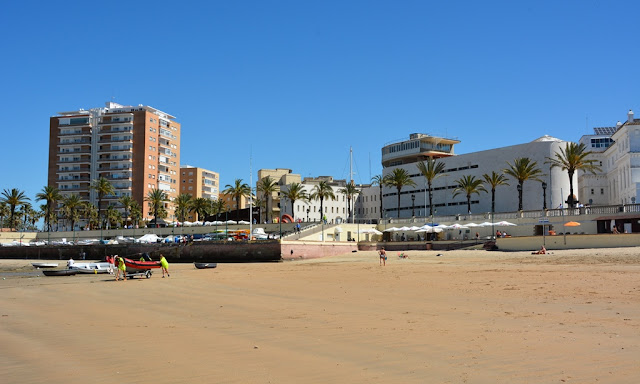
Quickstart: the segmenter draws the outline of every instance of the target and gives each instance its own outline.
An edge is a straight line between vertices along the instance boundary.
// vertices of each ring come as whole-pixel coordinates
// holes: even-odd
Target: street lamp
[[[523,185],[519,184],[517,186],[518,193],[519,205],[519,211],[522,211],[523,207],[522,206],[522,186]]]
[[[546,182],[542,182],[543,196],[543,210],[547,211],[546,210],[547,208],[546,199],[546,192],[547,184]]]
[[[412,205],[412,217],[415,217],[415,194],[413,194],[411,195]]]
[[[307,214],[306,221],[309,222],[309,218],[310,208],[309,206],[306,211],[306,216]]]

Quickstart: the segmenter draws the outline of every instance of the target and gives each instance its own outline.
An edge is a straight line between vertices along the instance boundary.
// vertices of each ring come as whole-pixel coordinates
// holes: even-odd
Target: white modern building
[[[468,175],[481,179],[484,174],[501,173],[516,159],[526,157],[537,163],[544,175],[540,181],[526,180],[523,186],[523,210],[543,210],[545,198],[547,208],[556,208],[566,200],[569,194],[569,179],[567,173],[558,168],[551,169],[546,161],[566,145],[566,141],[548,136],[544,136],[532,142],[460,155],[455,155],[454,146],[459,140],[440,138],[424,134],[411,134],[409,140],[389,144],[382,148],[383,178],[399,167],[407,171],[416,185],[403,187],[400,193],[400,205],[398,209],[397,189],[383,186],[383,218],[408,218],[414,216],[428,217],[430,209],[426,179],[422,176],[417,167],[418,163],[432,157],[445,164],[445,172],[433,181],[432,186],[434,215],[447,215],[468,214],[465,194],[454,196],[457,180]],[[358,219],[365,220],[380,219],[379,204],[374,197],[380,194],[377,186],[364,189],[357,205]],[[509,186],[499,186],[496,190],[496,212],[512,212],[518,210],[518,201],[517,180],[509,179]],[[487,213],[491,211],[491,195],[490,188],[486,188],[489,192],[471,196],[471,213]],[[574,187],[577,186],[577,176],[574,175]],[[542,182],[547,185],[544,191]],[[577,188],[573,193],[577,195]]]

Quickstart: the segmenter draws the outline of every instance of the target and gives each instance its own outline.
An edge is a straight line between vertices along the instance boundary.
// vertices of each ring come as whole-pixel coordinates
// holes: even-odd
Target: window
[[[594,189],[589,190],[591,191],[591,195],[595,194],[594,193]]]
[[[604,189],[602,187],[600,191],[601,195],[605,194],[604,193]]]

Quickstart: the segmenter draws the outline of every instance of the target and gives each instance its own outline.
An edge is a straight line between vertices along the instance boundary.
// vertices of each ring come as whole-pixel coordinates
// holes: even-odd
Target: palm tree
[[[118,200],[119,203],[123,206],[125,215],[124,220],[123,227],[127,228],[127,223],[129,216],[129,212],[131,208],[131,206],[134,200],[130,195],[122,195]]]
[[[541,181],[540,178],[543,174],[541,170],[537,167],[537,163],[526,157],[522,158],[516,158],[512,164],[507,161],[508,168],[504,169],[503,172],[518,181],[518,197],[519,201],[518,210],[521,211],[523,210],[522,198],[523,194],[523,185],[526,180],[530,180]]]
[[[354,199],[360,192],[353,182],[354,181],[350,181],[346,186],[338,191],[346,196],[347,200],[348,218],[347,222],[353,222],[352,217],[353,219],[352,209],[351,211],[352,204],[351,206],[352,199]]]
[[[164,191],[159,189],[151,189],[148,193],[144,200],[148,202],[150,207],[153,212],[154,218],[153,222],[157,227],[157,218],[161,215],[164,210],[164,202],[170,201]]]
[[[209,200],[205,198],[201,197],[199,197],[194,200],[191,201],[191,206],[190,204],[191,211],[194,211],[196,213],[198,221],[205,218],[208,211],[211,205]]]
[[[100,179],[95,179],[91,184],[90,188],[96,191],[98,195],[98,212],[100,219],[100,227],[103,228],[104,226],[104,214],[102,214],[102,201],[105,195],[113,195],[115,192],[113,185],[106,179],[103,177],[98,178]]]
[[[212,214],[219,215],[221,212],[226,211],[226,202],[221,199],[211,200],[211,210]]]
[[[93,204],[88,202],[86,202],[84,207],[83,208],[83,214],[88,223],[89,229],[93,229],[98,226],[99,222],[99,219],[97,207]]]
[[[132,203],[130,213],[133,227],[135,228],[139,223],[142,218],[142,210],[139,203],[135,200]]]
[[[471,196],[474,194],[480,194],[480,192],[487,192],[483,184],[482,180],[470,175],[466,175],[457,180],[456,181],[457,186],[454,190],[454,197],[460,194],[466,194],[468,212],[471,213]]]
[[[386,186],[391,187],[395,187],[397,190],[397,204],[398,210],[397,217],[400,218],[400,207],[401,189],[405,186],[415,186],[416,184],[411,178],[407,171],[401,168],[395,168],[393,172],[389,174],[385,177],[383,181]]]
[[[263,177],[265,178],[260,179],[257,185],[257,191],[262,193],[264,197],[266,208],[267,220],[271,220],[272,213],[272,209],[269,211],[269,204],[272,198],[272,194],[279,190],[277,182],[269,176]]]
[[[382,176],[383,175],[377,175],[373,177],[372,177],[371,181],[372,185],[378,185],[379,187],[380,216],[382,219],[384,214],[383,207],[383,198],[382,200],[383,195],[383,191],[382,191],[384,184],[384,180]]]
[[[567,202],[572,209],[578,201],[574,201],[573,184],[573,177],[576,171],[579,170],[590,172],[593,174],[602,170],[595,164],[596,160],[586,158],[594,152],[586,151],[586,146],[582,143],[579,144],[567,142],[564,149],[560,148],[560,152],[556,152],[554,158],[547,158],[546,164],[550,164],[551,168],[558,167],[568,172],[570,189]]]
[[[243,183],[242,179],[236,179],[233,185],[227,184],[222,192],[232,197],[236,202],[236,218],[238,222],[239,220],[240,202],[242,197],[249,197],[251,194],[251,188],[245,183]]]
[[[437,178],[444,174],[445,164],[430,157],[426,162],[420,162],[416,165],[421,174],[425,177],[427,184],[428,188],[428,192],[430,211],[430,216],[433,216],[432,189],[432,182]]]
[[[176,205],[175,211],[178,222],[184,222],[188,213],[190,210],[192,200],[192,196],[189,194],[183,193],[178,195],[174,201],[175,207]]]
[[[20,207],[18,213],[22,221],[22,222],[21,226],[23,230],[27,230],[28,228],[27,223],[29,222],[31,217],[35,215],[35,211],[33,210],[32,205],[28,202],[24,202]]]
[[[44,186],[42,191],[36,194],[36,200],[38,201],[45,200],[46,206],[44,213],[45,221],[47,228],[48,233],[51,229],[51,219],[54,212],[54,207],[57,201],[61,200],[62,196],[60,194],[58,189],[52,186]]]
[[[121,221],[121,217],[122,219],[120,212],[113,205],[109,205],[106,210],[105,214],[107,222],[109,226],[109,228],[116,227]]]
[[[9,206],[5,203],[1,201],[0,202],[0,228],[3,228],[5,219],[10,213]]]
[[[295,216],[294,205],[295,201],[301,200],[306,201],[310,198],[302,185],[302,184],[294,182],[288,186],[288,189],[284,193],[284,197],[291,201],[292,213]]]
[[[84,208],[85,203],[81,199],[77,194],[73,194],[64,197],[62,202],[62,206],[61,210],[64,218],[71,222],[72,231],[75,231],[75,224],[80,218],[80,213]]]
[[[11,229],[15,229],[16,225],[15,219],[16,207],[22,205],[26,202],[30,200],[24,193],[24,192],[14,188],[12,189],[4,189],[0,197],[0,203],[6,204],[9,208],[9,225]]]
[[[503,185],[508,186],[507,179],[505,175],[501,173],[499,174],[494,171],[492,171],[491,175],[487,174],[483,174],[483,178],[486,184],[491,187],[491,210],[492,216],[495,212],[495,193],[496,187]]]
[[[332,188],[327,181],[321,181],[316,185],[315,185],[311,192],[310,199],[315,200],[320,200],[320,219],[322,222],[324,213],[323,208],[323,203],[324,199],[336,200],[336,197],[334,193]]]

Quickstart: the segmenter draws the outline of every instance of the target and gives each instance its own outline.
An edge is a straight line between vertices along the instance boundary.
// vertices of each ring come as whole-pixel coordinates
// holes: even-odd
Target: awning
[[[614,220],[633,219],[640,219],[640,214],[635,214],[637,215],[619,215],[603,216],[593,219],[594,221],[607,220]]]

